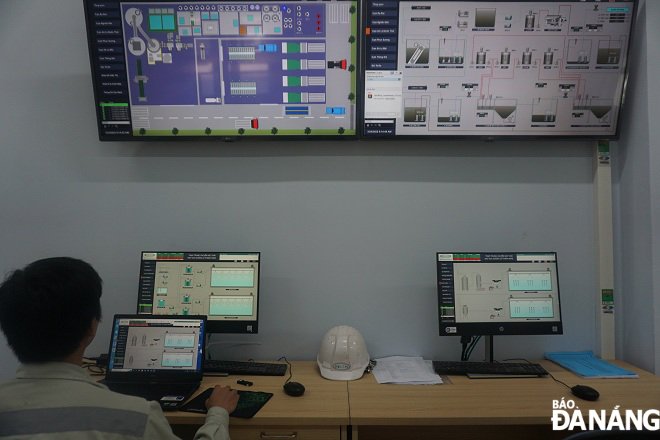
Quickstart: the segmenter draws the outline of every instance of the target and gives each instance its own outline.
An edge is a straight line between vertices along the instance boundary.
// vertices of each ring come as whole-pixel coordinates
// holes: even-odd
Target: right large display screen
[[[616,136],[625,83],[629,43],[637,1],[566,0],[562,1],[469,1],[365,0],[364,5],[364,119],[363,134],[368,137],[415,136],[578,136],[612,138]]]

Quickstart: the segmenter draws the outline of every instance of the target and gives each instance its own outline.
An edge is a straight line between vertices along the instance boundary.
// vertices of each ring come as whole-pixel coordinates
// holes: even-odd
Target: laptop
[[[106,376],[102,382],[112,390],[121,393],[143,397],[149,400],[158,401],[164,410],[175,410],[199,388],[203,375],[203,365],[205,341],[206,316],[133,315],[132,315],[114,315],[111,335]]]

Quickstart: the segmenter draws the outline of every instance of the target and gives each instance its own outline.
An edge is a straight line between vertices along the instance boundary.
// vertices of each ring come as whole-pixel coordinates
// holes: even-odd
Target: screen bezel
[[[368,10],[367,3],[374,0],[362,1],[360,43],[360,84],[362,90],[360,114],[360,139],[368,142],[395,141],[404,139],[415,140],[427,139],[436,141],[440,139],[457,139],[481,140],[488,142],[502,140],[564,139],[569,140],[616,140],[620,138],[622,117],[626,104],[626,99],[632,42],[635,37],[639,0],[631,0],[633,9],[626,55],[626,62],[622,75],[622,86],[619,107],[616,122],[615,134],[605,134],[585,133],[572,135],[566,134],[527,134],[513,135],[496,133],[492,134],[469,133],[463,134],[438,134],[420,135],[414,134],[410,135],[400,134],[379,136],[365,134],[365,108],[364,95],[367,65],[367,38],[365,30],[369,24]],[[533,3],[541,3],[552,2],[561,3],[562,0],[532,1],[528,0],[487,0],[494,4],[508,2]],[[485,0],[420,0],[426,2],[463,2],[467,4],[477,2],[481,2]],[[391,0],[397,3],[414,0]]]
[[[444,251],[435,253],[437,281],[436,279],[439,336],[474,336],[509,335],[562,335],[563,331],[559,276],[557,252],[553,251],[544,252],[536,251],[527,252],[519,251],[496,252],[472,251]],[[456,322],[451,325],[456,331],[449,331],[448,326],[442,322],[440,279],[441,280],[439,254],[525,254],[554,255],[556,280],[557,280],[557,298],[559,314],[559,320],[514,322],[476,322],[462,323]]]

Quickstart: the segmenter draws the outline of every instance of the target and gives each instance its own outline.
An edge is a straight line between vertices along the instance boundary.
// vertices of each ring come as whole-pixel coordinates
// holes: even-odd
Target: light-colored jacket
[[[39,364],[24,364],[19,367],[15,379],[0,384],[0,439],[23,440],[23,439],[74,440],[90,439],[117,440],[155,439],[162,440],[176,439],[158,403],[113,392],[97,382],[80,367],[69,363],[51,362]],[[195,440],[228,440],[228,414],[224,408],[214,407],[208,411],[205,422],[196,433]]]

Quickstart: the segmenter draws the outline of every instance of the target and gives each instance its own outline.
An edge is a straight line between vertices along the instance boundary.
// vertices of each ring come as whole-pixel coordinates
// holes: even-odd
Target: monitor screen
[[[121,373],[134,373],[167,372],[181,371],[201,374],[202,370],[205,339],[205,317],[199,317],[143,317],[132,315],[115,315],[113,324],[108,363],[108,371],[114,375]]]
[[[84,0],[99,136],[101,140],[124,140],[178,138],[198,139],[211,137],[231,140],[241,137],[351,137],[356,135],[358,9],[356,0],[218,1],[168,1]]]
[[[363,83],[364,103],[363,135],[375,137],[410,136],[474,136],[486,138],[502,136],[577,136],[607,138],[616,137],[624,89],[629,46],[636,1],[563,0],[524,1],[365,0],[363,50],[365,70]]]
[[[150,252],[142,252],[140,271],[138,301],[138,313],[158,315],[206,315],[208,320],[207,325],[209,333],[258,333],[258,317],[260,252]]]
[[[562,334],[562,327],[557,266],[557,256],[555,252],[438,252],[437,263],[439,330],[441,336],[515,335],[552,334]]]

